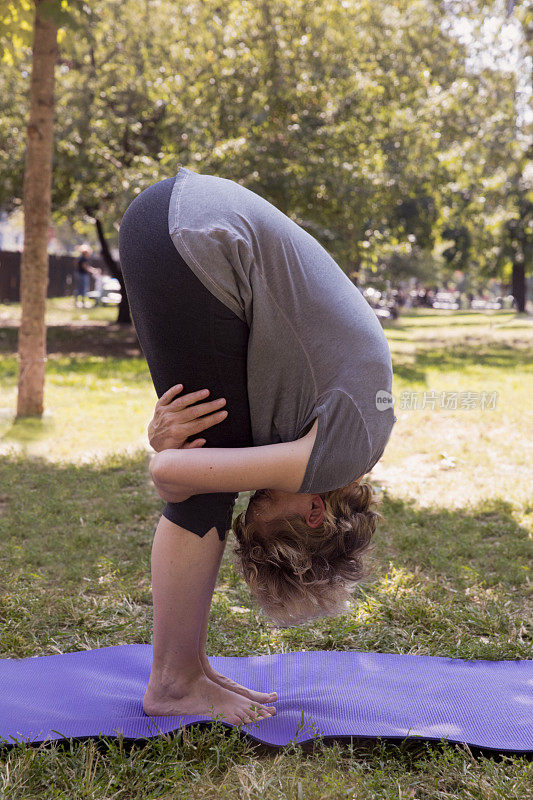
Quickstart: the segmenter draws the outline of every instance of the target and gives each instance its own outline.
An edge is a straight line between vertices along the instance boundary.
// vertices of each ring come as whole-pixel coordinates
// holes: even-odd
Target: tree
[[[69,13],[81,5],[77,0],[8,0],[3,0],[0,10],[0,37],[4,46],[3,56],[5,61],[12,62],[13,50],[27,44],[30,31],[32,31],[32,62],[28,120],[26,130],[26,150],[23,185],[24,229],[24,244],[21,261],[21,319],[18,340],[19,373],[16,417],[41,416],[43,412],[46,352],[46,331],[45,308],[48,279],[48,237],[51,215],[52,160],[54,131],[54,93],[55,69],[58,53],[58,30],[61,25],[70,21]]]
[[[322,242],[345,271],[363,270],[372,278],[396,278],[413,264],[419,276],[463,267],[473,279],[511,268],[509,257],[500,268],[496,260],[506,222],[516,216],[509,189],[514,171],[511,153],[521,152],[515,124],[514,81],[501,62],[479,70],[469,51],[484,44],[482,35],[465,44],[453,30],[453,19],[467,13],[481,25],[484,19],[481,0],[452,3],[448,0],[398,0],[384,4],[369,0],[316,0],[310,15],[308,0],[250,0],[246,4],[233,0],[191,0],[179,6],[172,0],[96,0],[90,4],[92,19],[79,36],[64,38],[58,68],[52,209],[57,222],[69,218],[80,232],[95,222],[103,253],[110,252],[125,208],[138,193],[156,181],[174,175],[179,163],[240,182],[267,198]],[[0,202],[6,203],[16,190],[17,172],[7,164],[8,181],[0,185]],[[9,82],[0,74],[0,93],[14,97],[13,85],[21,79],[9,74]],[[8,126],[0,118],[0,136]],[[16,108],[8,113],[15,122]]]
[[[478,178],[486,177],[482,189],[483,201],[487,201],[485,208],[486,226],[475,226],[481,235],[473,249],[478,254],[488,252],[489,258],[483,260],[479,272],[484,278],[502,276],[511,283],[511,291],[518,312],[524,312],[526,301],[526,273],[531,269],[533,245],[533,186],[531,166],[531,119],[525,112],[526,100],[520,102],[522,93],[530,95],[533,70],[533,5],[529,0],[444,0],[449,10],[471,24],[472,40],[469,45],[480,63],[484,61],[485,67],[481,73],[494,72],[492,90],[484,96],[490,99],[495,109],[502,109],[507,95],[507,112],[503,115],[494,113],[492,122],[483,126],[483,136],[489,143],[484,171],[474,170]],[[511,40],[507,37],[499,38],[504,24],[511,23],[522,32]],[[488,14],[500,24],[489,34],[483,30]],[[486,233],[492,227],[494,231],[494,243],[489,242]],[[462,233],[467,228],[456,219],[456,230]],[[448,250],[456,257],[461,247],[455,246]],[[488,69],[486,57],[488,50],[492,64]],[[462,220],[471,219],[470,215],[465,213]],[[502,153],[507,155],[502,163]],[[470,235],[475,232],[470,225]]]
[[[54,97],[54,71],[57,54],[57,25],[45,13],[46,0],[35,0],[34,9],[23,1],[17,10],[14,3],[4,4],[3,11],[4,34],[10,28],[13,35],[17,33],[16,23],[19,22],[19,41],[24,41],[23,36],[28,30],[28,17],[33,9],[32,66],[28,122],[26,132],[26,150],[23,191],[24,217],[24,245],[21,262],[21,293],[22,313],[18,339],[19,374],[18,380],[17,416],[42,416],[43,404],[46,350],[45,304],[48,279],[48,259],[47,248],[51,209],[51,197]]]
[[[512,194],[515,201],[516,214],[513,219],[509,221],[506,227],[504,244],[502,249],[507,249],[512,260],[512,292],[518,312],[524,312],[526,304],[526,268],[533,263],[533,182],[531,172],[533,149],[529,136],[529,148],[521,152],[516,164],[516,171],[512,181]],[[533,9],[530,2],[523,2],[517,10],[517,17],[521,25],[524,37],[523,46],[529,57],[530,76],[533,76]],[[510,0],[509,5],[515,5]],[[524,57],[523,64],[527,63]]]

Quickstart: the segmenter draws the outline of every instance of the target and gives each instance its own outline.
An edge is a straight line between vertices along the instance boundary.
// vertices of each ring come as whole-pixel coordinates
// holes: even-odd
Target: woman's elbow
[[[151,460],[149,466],[149,470],[151,478],[155,485],[162,484],[166,484],[170,483],[177,478],[177,455],[179,451],[175,450],[162,450],[154,455]]]
[[[190,489],[183,487],[179,479],[179,455],[177,450],[163,450],[153,456],[149,466],[150,475],[160,497],[167,502],[182,502],[190,497],[192,493]]]
[[[162,467],[160,459],[159,460],[160,453],[156,453],[151,459],[149,465],[149,471],[152,482],[156,485],[160,477]]]

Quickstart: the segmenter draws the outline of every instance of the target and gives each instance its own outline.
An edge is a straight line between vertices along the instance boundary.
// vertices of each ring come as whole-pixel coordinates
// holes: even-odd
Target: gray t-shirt
[[[299,493],[319,493],[346,485],[370,471],[382,455],[396,420],[390,394],[392,386],[392,365],[388,342],[378,319],[362,294],[323,247],[311,235],[264,198],[232,180],[198,173],[181,166],[176,176],[169,206],[169,233],[180,255],[207,289],[249,326],[247,361],[247,384],[254,446],[297,440],[307,432],[318,415],[318,430]],[[375,402],[377,392],[382,402]]]

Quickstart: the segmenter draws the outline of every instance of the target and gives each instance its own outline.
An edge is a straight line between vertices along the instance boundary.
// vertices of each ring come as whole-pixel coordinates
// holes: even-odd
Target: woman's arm
[[[183,486],[166,470],[162,470],[158,464],[154,464],[155,459],[159,457],[159,453],[156,457],[152,458],[149,468],[152,479],[160,496],[165,502],[174,503],[179,503],[185,501],[194,493],[189,489]],[[177,453],[181,450],[168,450],[159,451],[162,453]]]
[[[194,494],[222,492],[235,492],[266,488],[296,492],[301,485],[315,437],[308,435],[294,441],[254,447],[234,448],[202,448],[186,450],[166,449],[155,455],[150,463],[150,473],[161,497],[168,502],[179,502]],[[316,423],[312,430],[316,434]]]

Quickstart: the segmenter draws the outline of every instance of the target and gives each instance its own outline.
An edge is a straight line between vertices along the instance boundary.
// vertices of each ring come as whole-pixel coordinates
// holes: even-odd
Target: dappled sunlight
[[[430,737],[440,737],[461,740],[463,733],[463,729],[459,726],[451,722],[443,722],[437,724],[422,726],[418,725],[411,729],[410,730],[410,735]]]
[[[513,697],[513,701],[520,703],[520,704],[533,706],[533,696],[527,695],[514,695]]]
[[[530,550],[530,538],[529,525],[517,521],[513,504],[507,499],[496,497],[482,500],[477,504],[460,507],[447,507],[441,503],[422,506],[414,499],[398,497],[386,492],[380,509],[384,519],[375,535],[373,559],[380,564],[387,558],[395,567],[412,569],[451,579],[454,592],[462,588],[487,587],[492,586],[496,592],[499,581],[517,586],[527,581]]]
[[[88,321],[95,323],[108,324],[114,322],[117,316],[117,307],[101,305],[103,306],[85,309],[76,308],[72,296],[46,298],[46,322],[47,326],[60,325],[67,326],[79,324],[84,324]],[[11,302],[13,303],[0,303],[0,327],[19,326],[21,313],[21,303]]]
[[[119,451],[132,454],[139,450],[152,450],[148,444],[147,427],[157,399],[148,376],[141,379],[129,380],[127,375],[120,375],[100,377],[95,365],[96,374],[83,370],[48,376],[45,392],[46,409],[42,420],[31,419],[15,420],[13,408],[16,402],[15,390],[3,393],[0,411],[0,454],[23,453],[32,457],[41,457],[53,462],[86,463],[95,458]]]
[[[496,495],[507,497],[521,507],[528,502],[533,478],[533,444],[530,437],[524,436],[524,416],[528,409],[527,381],[520,381],[512,370],[492,379],[487,378],[482,382],[472,377],[454,382],[452,374],[431,380],[431,389],[437,393],[456,391],[498,391],[496,408],[482,410],[478,408],[449,410],[438,408],[399,408],[399,401],[403,388],[393,390],[398,421],[382,459],[373,468],[370,478],[399,497],[414,497],[423,506],[439,504],[455,507],[476,504],[484,498]],[[424,396],[422,389],[414,400],[421,404]],[[521,481],[516,480],[517,471],[521,476]]]
[[[412,596],[418,588],[419,584],[419,578],[411,571],[404,568],[395,566],[391,561],[389,567],[385,575],[375,583],[373,585],[373,590],[381,595],[392,595],[395,597],[406,595]]]
[[[454,508],[474,506],[484,499],[499,496],[508,498],[516,506],[517,522],[527,522],[523,510],[529,502],[530,487],[533,483],[533,443],[524,434],[525,415],[529,406],[531,363],[528,353],[533,341],[533,322],[508,311],[479,314],[475,312],[450,312],[430,310],[404,313],[400,318],[402,331],[387,328],[394,369],[393,395],[398,419],[383,457],[373,469],[369,478],[396,496],[415,499],[421,508],[438,505]],[[498,392],[495,408],[439,408],[439,401],[423,406],[432,391],[438,396],[451,392],[470,392],[478,399],[482,392]]]

